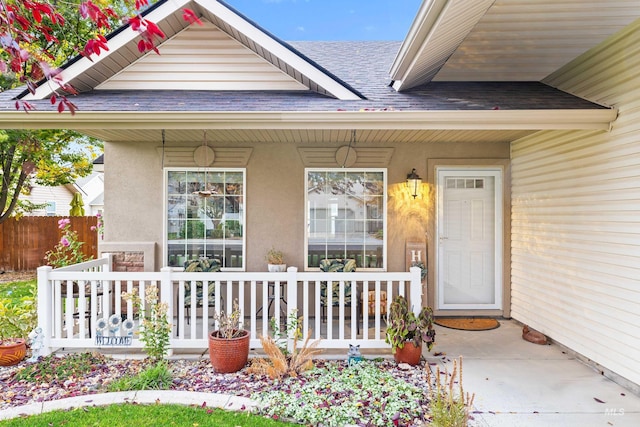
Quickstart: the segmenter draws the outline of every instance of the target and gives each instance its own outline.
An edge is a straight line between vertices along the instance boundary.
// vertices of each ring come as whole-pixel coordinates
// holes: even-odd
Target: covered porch
[[[137,290],[145,307],[145,296],[151,285],[158,288],[160,302],[167,304],[171,325],[170,350],[201,352],[208,348],[208,334],[217,328],[215,313],[231,312],[236,301],[239,307],[241,327],[251,332],[250,347],[261,348],[260,336],[274,334],[274,324],[284,339],[287,334],[287,323],[298,317],[305,335],[310,331],[312,339],[320,339],[319,348],[346,349],[351,343],[365,349],[389,349],[385,342],[386,316],[393,298],[398,295],[406,296],[417,315],[422,306],[421,268],[412,267],[410,272],[299,272],[294,266],[281,273],[259,272],[186,272],[170,267],[164,267],[158,272],[111,272],[112,254],[105,254],[102,258],[58,269],[45,266],[38,268],[38,321],[42,331],[42,354],[48,354],[58,349],[114,349],[119,348],[142,349],[143,345],[138,335],[140,316],[132,303],[119,296]],[[186,289],[202,286],[204,295],[212,295],[208,304],[199,303],[195,292],[187,293]],[[288,339],[288,346],[294,345],[292,339]]]

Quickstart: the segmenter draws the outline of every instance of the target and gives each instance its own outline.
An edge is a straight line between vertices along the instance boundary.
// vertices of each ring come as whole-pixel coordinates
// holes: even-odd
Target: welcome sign
[[[96,337],[95,342],[97,346],[122,347],[131,346],[133,338],[133,331],[136,325],[133,319],[128,318],[122,320],[121,316],[114,314],[107,319],[102,318],[97,321],[96,330]]]

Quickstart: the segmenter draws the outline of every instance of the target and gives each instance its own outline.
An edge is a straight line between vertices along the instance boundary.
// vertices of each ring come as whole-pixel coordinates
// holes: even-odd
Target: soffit
[[[358,130],[356,134],[356,148],[358,143],[374,144],[383,143],[499,143],[510,142],[535,132],[535,130],[394,130],[373,129],[369,130]],[[244,144],[284,142],[288,143],[339,144],[348,144],[352,137],[352,130],[347,129],[221,129],[207,132],[207,141],[212,145],[219,143],[240,143]],[[82,129],[81,132],[105,141],[130,143],[135,142],[149,142],[162,143],[162,134],[160,130],[139,129],[119,130],[111,129]],[[180,130],[165,130],[165,137],[166,144],[201,142],[203,137],[203,129],[182,129]]]
[[[445,34],[458,24],[470,30],[463,40],[454,30],[455,38],[426,36],[424,28],[418,39],[424,43],[421,49],[414,58],[405,59],[410,65],[404,75],[400,74],[392,76],[398,81],[394,87],[401,90],[433,81],[539,81],[640,17],[640,0],[536,0],[496,0],[473,26],[469,21],[478,18],[477,10],[473,14],[473,6],[481,7],[486,4],[486,0],[449,0],[428,34]],[[419,22],[415,22],[413,34],[418,34]],[[465,12],[459,12],[462,5],[469,9]],[[396,63],[401,63],[403,58],[397,58]],[[422,24],[428,24],[424,18]]]

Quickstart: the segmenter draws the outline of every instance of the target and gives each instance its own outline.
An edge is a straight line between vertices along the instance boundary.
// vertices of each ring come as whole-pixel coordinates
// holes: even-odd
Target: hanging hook
[[[357,130],[353,129],[351,134],[351,138],[350,138],[346,154],[343,161],[342,168],[345,168],[347,160],[349,157],[350,152],[353,144],[354,147],[356,143],[356,131]]]
[[[165,151],[165,129],[162,129],[161,133],[162,139],[162,159],[161,163],[162,165],[162,169],[164,169]]]

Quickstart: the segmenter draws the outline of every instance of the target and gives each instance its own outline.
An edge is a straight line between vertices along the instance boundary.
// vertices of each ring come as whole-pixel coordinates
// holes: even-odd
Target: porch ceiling
[[[356,136],[357,142],[378,143],[398,142],[405,143],[452,142],[467,143],[500,143],[513,141],[534,132],[529,130],[376,130],[358,130]],[[221,129],[207,132],[207,140],[211,143],[254,143],[258,142],[271,143],[280,142],[303,143],[324,143],[328,144],[337,143],[348,143],[352,135],[351,130],[339,129],[326,129],[321,130],[305,129],[256,130],[252,129]],[[137,129],[125,130],[95,129],[87,129],[82,132],[91,136],[111,142],[161,142],[161,130],[141,130]],[[203,134],[203,129],[187,129],[183,130],[168,130],[165,134],[165,139],[168,144],[183,143],[189,143],[202,140]]]

